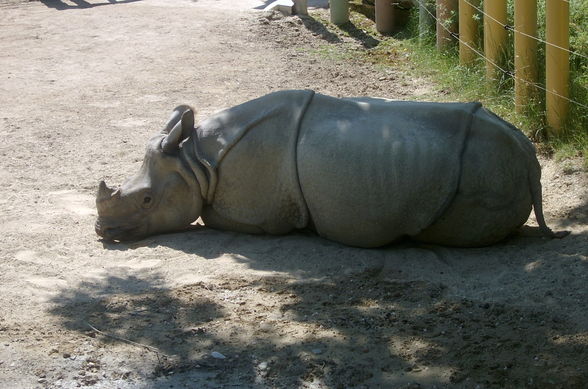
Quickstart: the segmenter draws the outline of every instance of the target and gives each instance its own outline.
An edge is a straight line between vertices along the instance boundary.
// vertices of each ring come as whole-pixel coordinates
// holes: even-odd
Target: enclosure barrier
[[[458,12],[458,0],[437,0],[436,5],[437,26],[436,43],[438,50],[444,50],[450,47],[455,42],[458,29],[457,22],[453,16]]]
[[[569,0],[547,0],[546,9],[546,36],[548,44],[546,48],[546,90],[554,92],[547,94],[546,98],[547,120],[549,127],[559,131],[562,127],[568,112],[569,80]]]
[[[537,89],[531,86],[538,82],[537,67],[537,41],[531,37],[537,36],[537,0],[516,0],[514,6],[514,27],[515,31],[514,38],[515,54],[514,58],[515,74],[515,108],[518,113],[524,113],[527,107],[535,101]]]
[[[465,65],[475,62],[476,56],[485,60],[487,80],[495,80],[505,76],[514,78],[515,84],[515,104],[519,112],[523,111],[538,94],[538,90],[545,93],[547,122],[550,135],[560,133],[564,126],[570,103],[588,110],[588,105],[569,98],[569,56],[574,55],[588,59],[588,57],[569,50],[569,0],[546,0],[546,41],[537,36],[537,0],[515,0],[515,22],[513,27],[507,21],[506,0],[485,0],[483,10],[479,5],[479,0],[459,0],[459,35],[452,30],[451,23],[443,22],[447,16],[443,12],[439,13],[439,6],[435,9],[428,7],[427,0],[414,0],[419,6],[419,28],[421,36],[425,34],[431,18],[436,22],[437,43],[440,37],[450,35],[459,42],[460,62]],[[546,87],[538,84],[537,65],[537,54],[538,42],[546,45]],[[507,52],[507,35],[509,31],[515,33],[515,73],[505,69],[504,57]],[[484,25],[484,49],[477,48],[478,18],[483,15]],[[446,0],[436,0],[437,4],[445,4]]]
[[[308,1],[306,0],[293,0],[294,4],[293,9],[295,14],[300,15],[308,15]]]
[[[504,55],[506,51],[507,32],[504,27],[507,23],[507,7],[506,0],[490,0],[484,2],[484,11],[483,15],[484,27],[484,51],[486,55],[486,75],[489,80],[495,80],[500,79],[501,75],[498,69],[493,64],[502,64],[504,61]]]
[[[479,5],[479,0],[471,0],[473,4],[472,5],[464,0],[459,0],[459,23],[459,36],[464,43],[459,45],[459,51],[460,63],[467,66],[473,64],[477,58],[477,54],[469,47],[474,47],[478,41],[479,37],[477,20],[475,19],[476,9],[473,5]]]
[[[349,20],[349,7],[348,0],[329,0],[330,14],[330,20],[333,24],[340,25],[347,23]]]

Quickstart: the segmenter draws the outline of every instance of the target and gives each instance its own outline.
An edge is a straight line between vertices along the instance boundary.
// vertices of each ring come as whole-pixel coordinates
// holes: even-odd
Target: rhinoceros
[[[348,245],[367,248],[387,245],[403,237],[429,243],[454,246],[485,246],[502,240],[526,222],[533,207],[541,231],[545,236],[562,237],[566,232],[555,233],[547,227],[543,215],[539,165],[533,145],[521,131],[476,103],[443,103],[396,101],[374,98],[336,98],[305,90],[286,90],[273,93],[218,112],[194,127],[194,111],[187,105],[178,106],[161,132],[150,139],[140,171],[116,189],[100,182],[96,200],[98,215],[95,230],[106,241],[136,240],[149,235],[186,229],[200,217],[206,227],[248,233],[285,234],[293,230],[310,229],[322,237]]]

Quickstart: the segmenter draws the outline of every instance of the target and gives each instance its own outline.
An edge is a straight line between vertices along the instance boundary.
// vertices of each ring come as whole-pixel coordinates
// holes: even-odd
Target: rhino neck
[[[188,138],[182,145],[180,149],[180,158],[193,174],[195,180],[198,184],[202,198],[205,203],[211,203],[216,175],[213,168],[208,164],[205,163],[199,158],[192,138]]]

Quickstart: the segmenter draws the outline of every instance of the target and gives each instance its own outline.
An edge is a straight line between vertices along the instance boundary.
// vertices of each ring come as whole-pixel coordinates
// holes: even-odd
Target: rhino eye
[[[153,199],[149,196],[145,196],[143,200],[143,206],[149,206],[151,204],[152,200]]]

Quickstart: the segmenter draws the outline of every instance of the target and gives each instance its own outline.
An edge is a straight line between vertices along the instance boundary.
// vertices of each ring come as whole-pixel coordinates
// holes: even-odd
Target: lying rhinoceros
[[[352,246],[375,247],[388,244],[406,235],[418,241],[457,246],[481,246],[498,242],[525,223],[533,205],[540,228],[545,235],[556,236],[545,224],[542,212],[540,169],[533,145],[520,131],[476,103],[430,103],[393,101],[371,98],[339,99],[304,90],[290,90],[273,93],[217,113],[194,128],[194,114],[189,106],[177,106],[162,132],[150,139],[141,171],[116,190],[101,182],[98,190],[96,232],[106,240],[127,240],[186,228],[200,216],[207,227],[249,233],[284,234],[297,229],[311,229],[323,237]]]

